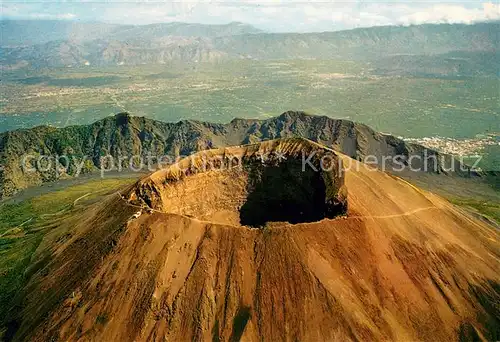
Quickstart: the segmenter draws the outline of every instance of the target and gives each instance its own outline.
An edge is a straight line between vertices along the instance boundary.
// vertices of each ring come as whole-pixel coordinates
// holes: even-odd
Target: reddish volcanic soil
[[[9,333],[14,340],[109,341],[301,341],[390,340],[405,341],[500,340],[500,251],[498,230],[474,218],[436,195],[423,191],[400,179],[372,169],[340,154],[344,166],[351,165],[344,178],[336,170],[319,178],[312,174],[294,182],[301,186],[282,196],[276,190],[289,191],[277,185],[273,192],[258,193],[271,199],[256,196],[262,205],[252,207],[247,214],[260,218],[247,225],[243,222],[241,209],[258,188],[251,175],[255,171],[254,156],[260,151],[283,151],[292,162],[283,167],[292,172],[300,150],[330,151],[307,141],[288,140],[213,151],[213,155],[235,154],[248,161],[249,168],[239,172],[209,170],[174,176],[173,171],[159,171],[123,192],[125,199],[116,194],[101,203],[91,205],[77,217],[68,218],[44,240],[34,262],[34,273],[25,289],[18,313],[14,318]],[[134,219],[130,219],[144,203],[153,208]],[[322,199],[330,199],[337,212],[318,204]],[[271,184],[279,178],[272,173],[268,178],[256,177]],[[276,201],[289,201],[285,210],[276,209]],[[275,221],[262,224],[268,217],[279,217]],[[257,173],[267,172],[267,167],[261,167]],[[286,223],[287,217],[299,223]],[[344,205],[347,191],[347,214]],[[296,212],[286,216],[292,207]],[[303,188],[308,184],[317,188]]]

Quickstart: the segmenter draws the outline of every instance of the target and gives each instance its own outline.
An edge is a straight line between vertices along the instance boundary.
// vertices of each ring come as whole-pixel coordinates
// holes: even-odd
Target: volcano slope
[[[238,156],[244,166],[238,170],[203,170],[196,155],[193,168],[173,167],[153,174],[101,203],[92,205],[78,217],[69,218],[42,241],[12,317],[6,337],[13,340],[110,341],[234,341],[296,341],[393,340],[404,341],[499,340],[500,264],[499,232],[435,195],[419,189],[400,179],[381,172],[308,141],[295,139],[274,141],[253,145],[208,151],[206,155],[217,165],[217,157]],[[303,161],[299,151],[333,154],[332,161],[342,160],[346,173],[337,168],[305,174],[295,167]],[[263,163],[256,158],[264,152],[287,158]],[[242,210],[255,195],[260,205],[250,204],[248,211]],[[140,206],[148,206],[138,218],[131,218]],[[272,184],[282,177],[286,186]],[[259,219],[247,220],[246,211]]]

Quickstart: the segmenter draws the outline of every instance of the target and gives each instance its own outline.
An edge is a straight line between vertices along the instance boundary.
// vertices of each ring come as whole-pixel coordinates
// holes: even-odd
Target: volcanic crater
[[[342,172],[342,162],[332,150],[303,138],[292,138],[270,141],[263,143],[202,151],[183,159],[166,169],[161,170],[140,181],[129,191],[127,196],[130,203],[165,213],[179,214],[210,222],[261,228],[271,223],[282,222],[295,223],[313,222],[346,214],[347,208],[347,193]]]

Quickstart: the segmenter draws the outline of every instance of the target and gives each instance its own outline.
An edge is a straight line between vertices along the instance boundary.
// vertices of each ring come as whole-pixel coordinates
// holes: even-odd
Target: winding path
[[[376,219],[395,218],[405,216],[409,216],[415,214],[419,212],[424,211],[435,209],[441,209],[435,206],[430,206],[428,207],[418,208],[413,210],[407,211],[399,214],[381,215],[377,215],[373,216],[369,215],[349,216],[345,217],[348,218],[372,218]]]
[[[74,201],[72,205],[68,205],[64,208],[55,213],[45,214],[40,215],[40,218],[44,218],[58,215],[62,213],[75,206],[79,200],[80,200],[92,194],[93,193],[88,193],[82,196],[81,196],[75,200]]]
[[[413,215],[420,212],[430,210],[440,210],[440,208],[436,206],[430,206],[428,207],[418,208],[413,210],[407,211],[399,214],[381,215],[361,215],[347,216],[343,218],[345,219],[361,218],[382,219],[395,218]],[[165,214],[165,212],[161,211],[148,207],[141,206],[133,204],[124,199],[121,194],[117,191],[116,193],[119,197],[122,200],[128,205],[140,209],[145,209],[153,211],[158,213]],[[178,215],[185,216],[180,214]]]
[[[80,200],[92,194],[93,193],[88,193],[86,194],[82,196],[81,196],[78,198],[73,202],[73,206],[75,206],[79,200]]]

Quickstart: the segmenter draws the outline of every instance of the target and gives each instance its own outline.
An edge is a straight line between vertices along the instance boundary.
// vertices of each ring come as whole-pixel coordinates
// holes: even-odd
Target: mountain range
[[[125,163],[130,163],[129,159],[133,156],[170,156],[172,160],[180,156],[187,156],[194,152],[210,148],[253,143],[266,140],[291,137],[302,137],[321,143],[345,154],[354,159],[361,160],[368,156],[375,159],[374,166],[383,167],[389,172],[403,165],[405,170],[410,168],[428,173],[447,174],[464,177],[479,176],[477,172],[471,170],[449,155],[442,154],[417,144],[409,143],[393,136],[379,133],[363,124],[321,116],[309,115],[303,112],[290,111],[266,120],[244,119],[235,119],[225,125],[191,120],[185,120],[174,123],[167,123],[142,117],[135,117],[127,113],[121,113],[87,125],[58,128],[44,126],[7,132],[0,134],[0,162],[3,168],[0,174],[0,195],[4,197],[12,195],[21,189],[37,185],[63,177],[70,177],[81,172],[89,172],[104,168],[110,168],[103,156],[111,156],[115,167],[120,165],[119,157],[126,157]],[[68,161],[64,161],[65,171],[57,173],[54,167],[48,169],[34,166],[38,156],[48,156],[52,158],[64,155],[68,157]],[[28,166],[35,169],[31,172],[27,172],[23,165],[24,156],[30,156]],[[85,168],[78,167],[83,161]]]
[[[138,26],[95,23],[78,23],[51,21],[1,21],[2,34],[0,62],[4,68],[26,66],[34,68],[152,64],[164,64],[172,61],[193,62],[218,62],[237,59],[271,60],[280,59],[342,59],[370,61],[375,69],[394,71],[410,69],[409,73],[419,72],[437,63],[438,73],[479,74],[485,75],[498,74],[498,55],[500,22],[479,23],[470,25],[458,24],[432,24],[409,26],[391,26],[364,28],[334,32],[308,33],[266,33],[243,23],[232,23],[225,25],[210,25],[175,23]],[[395,58],[399,59],[394,69],[390,68]],[[421,62],[415,64],[415,58]]]
[[[51,41],[57,41],[66,40],[76,42],[81,42],[99,39],[106,39],[123,41],[138,40],[151,40],[167,36],[190,37],[205,37],[210,38],[242,34],[261,33],[262,31],[252,26],[238,22],[220,25],[193,24],[177,22],[145,25],[140,26],[132,25],[109,24],[97,22],[80,22],[57,20],[2,20],[0,24],[2,35],[0,39],[0,46],[13,47],[27,46],[47,43]]]

